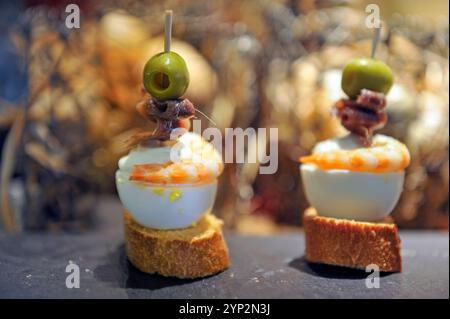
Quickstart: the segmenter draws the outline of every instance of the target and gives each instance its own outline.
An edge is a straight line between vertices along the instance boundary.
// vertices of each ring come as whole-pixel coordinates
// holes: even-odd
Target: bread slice
[[[160,230],[147,228],[140,225],[133,220],[129,213],[125,212],[124,216],[125,232],[125,246],[128,257],[132,264],[140,270],[147,273],[156,273],[161,275],[182,278],[194,278],[208,276],[228,268],[230,264],[228,250],[221,230],[223,224],[221,220],[210,214],[205,215],[199,222],[189,228],[173,230]]]
[[[400,253],[400,240],[396,225],[392,223],[382,222],[378,223],[360,222],[352,220],[338,219],[319,216],[314,208],[308,208],[305,212],[303,220],[306,244],[306,260],[310,262],[341,266],[360,269],[365,269],[370,264],[377,264],[381,272],[402,272],[402,259]]]

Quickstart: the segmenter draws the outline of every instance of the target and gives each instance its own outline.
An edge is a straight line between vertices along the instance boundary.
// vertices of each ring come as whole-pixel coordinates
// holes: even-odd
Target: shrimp
[[[149,150],[149,154],[145,149],[137,151],[134,160],[136,164],[129,166],[130,175],[128,179],[131,181],[168,185],[173,184],[195,184],[208,182],[214,180],[222,173],[224,166],[220,153],[209,143],[200,136],[192,133],[187,133],[178,138],[178,142],[170,147],[170,156],[155,163],[146,163],[141,160],[144,158],[152,159],[158,151],[154,154]],[[165,156],[165,152],[155,157]],[[127,166],[123,162],[122,166]]]
[[[410,164],[410,155],[406,146],[395,139],[380,135],[375,137],[371,146],[366,148],[359,148],[347,150],[340,149],[324,152],[320,152],[300,158],[300,162],[304,164],[314,164],[323,169],[340,169],[363,172],[379,173],[401,171],[405,169]]]
[[[161,184],[192,184],[208,182],[213,180],[219,176],[223,170],[223,163],[216,161],[203,161],[205,162],[192,163],[180,162],[178,163],[168,162],[161,164],[142,164],[134,165],[130,175],[129,179],[133,181]]]

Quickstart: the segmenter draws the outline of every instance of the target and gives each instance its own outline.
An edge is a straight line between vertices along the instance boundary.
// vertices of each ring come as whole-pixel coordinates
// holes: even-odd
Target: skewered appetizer
[[[405,145],[391,137],[379,134],[374,135],[374,131],[384,126],[388,120],[384,110],[386,103],[385,97],[393,83],[393,76],[389,67],[382,62],[371,58],[363,58],[350,61],[344,68],[342,76],[342,88],[349,98],[339,100],[334,107],[334,114],[340,119],[341,123],[350,133],[345,136],[320,142],[314,148],[312,154],[300,158],[301,165],[300,169],[306,195],[312,207],[304,215],[307,261],[364,269],[370,264],[377,264],[381,271],[401,271],[400,245],[396,225],[383,222],[395,206],[402,192],[404,180],[404,171],[410,161],[410,155]]]
[[[222,221],[211,215],[217,188],[217,180],[223,169],[223,163],[220,155],[213,146],[199,135],[187,131],[190,126],[189,120],[195,115],[195,107],[189,100],[181,97],[185,92],[189,83],[189,73],[184,59],[166,45],[170,42],[171,12],[166,12],[166,42],[165,51],[154,56],[145,64],[143,79],[145,89],[150,95],[137,105],[137,111],[146,118],[156,123],[156,129],[152,132],[138,133],[127,142],[131,152],[119,160],[116,176],[116,184],[119,196],[125,208],[125,237],[127,254],[131,262],[139,269],[145,272],[185,278],[190,278],[206,276],[219,272],[229,266],[228,250],[221,231]]]

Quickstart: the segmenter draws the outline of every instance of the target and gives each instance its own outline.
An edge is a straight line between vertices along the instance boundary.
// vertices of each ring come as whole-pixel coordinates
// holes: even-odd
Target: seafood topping
[[[193,184],[211,181],[217,178],[221,173],[223,169],[223,164],[221,155],[214,147],[214,146],[199,135],[195,133],[188,132],[177,139],[177,147],[168,152],[167,149],[138,148],[130,152],[130,155],[119,163],[119,167],[126,171],[130,171],[129,180],[157,184]],[[147,158],[153,161],[153,163],[144,163]],[[176,158],[172,156],[176,154]]]
[[[141,143],[155,141],[166,141],[170,139],[171,131],[176,128],[189,128],[189,119],[195,115],[195,106],[187,99],[174,99],[161,101],[153,98],[149,98],[142,101],[136,106],[137,110],[142,116],[151,121],[156,123],[156,129],[152,132],[140,132],[131,137],[128,143],[128,147],[133,147]]]
[[[378,134],[374,138],[370,147],[359,147],[355,149],[337,149],[329,151],[317,150],[311,155],[299,158],[303,164],[314,164],[324,169],[345,169],[353,171],[380,173],[400,171],[404,170],[410,164],[410,155],[406,146],[393,138]]]
[[[363,144],[367,146],[372,143],[373,130],[383,128],[387,121],[387,116],[384,110],[386,103],[385,94],[363,89],[360,94],[354,99],[340,99],[335,105],[336,114],[340,119],[343,126],[351,132],[361,137]]]
[[[156,122],[161,121],[165,121],[172,122],[176,121],[180,119],[188,119],[194,116],[195,112],[195,109],[192,103],[187,99],[179,99],[167,100],[163,101],[155,99],[148,99],[150,100],[144,101],[144,105],[138,105],[138,111],[145,117]]]
[[[378,112],[384,109],[386,105],[386,100],[384,95],[385,94],[372,91],[365,89],[361,90],[361,94],[357,97],[356,101],[357,105],[359,105],[365,108]]]

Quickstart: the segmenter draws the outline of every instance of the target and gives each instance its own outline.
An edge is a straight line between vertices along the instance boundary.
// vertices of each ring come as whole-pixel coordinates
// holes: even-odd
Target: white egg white
[[[361,221],[380,221],[391,213],[398,201],[403,189],[405,171],[379,173],[361,172],[339,169],[322,169],[313,164],[302,164],[300,168],[302,180],[307,198],[309,202],[317,211],[319,215],[329,217]],[[354,136],[349,135],[344,137],[321,142],[315,147],[314,152],[325,152],[340,149],[354,149],[360,146]]]
[[[156,229],[176,229],[189,227],[199,221],[203,215],[211,211],[215,200],[217,188],[217,180],[206,183],[191,185],[161,185],[130,181],[129,176],[134,164],[161,164],[170,161],[171,146],[155,148],[145,147],[138,147],[130,151],[130,153],[119,160],[119,168],[116,172],[116,185],[121,202],[136,222],[143,226]],[[179,151],[182,157],[191,154],[191,150],[199,143],[206,143],[198,134],[186,133],[178,140],[183,144]]]

